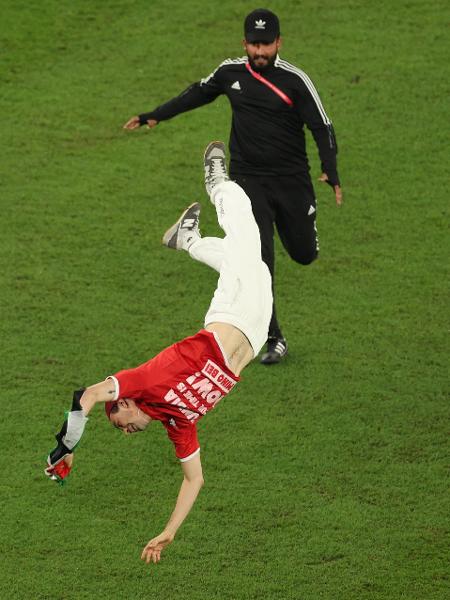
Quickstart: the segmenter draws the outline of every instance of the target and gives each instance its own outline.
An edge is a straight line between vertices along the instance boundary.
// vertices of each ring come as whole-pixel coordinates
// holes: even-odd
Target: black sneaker
[[[281,337],[269,336],[267,343],[267,350],[262,356],[260,360],[260,364],[275,364],[279,363],[282,358],[287,354],[288,348],[286,339]]]

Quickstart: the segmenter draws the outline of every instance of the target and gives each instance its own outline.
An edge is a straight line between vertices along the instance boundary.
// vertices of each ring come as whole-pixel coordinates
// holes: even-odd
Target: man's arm
[[[149,128],[156,126],[159,122],[170,119],[181,113],[189,111],[212,102],[223,92],[215,73],[206,81],[197,82],[191,85],[179,95],[158,107],[152,111],[135,116],[128,120],[123,127],[130,130],[136,129],[141,126],[147,124]]]
[[[200,455],[198,454],[188,461],[181,463],[184,475],[174,510],[162,533],[148,542],[143,551],[140,557],[148,564],[151,562],[156,563],[160,561],[162,551],[167,545],[173,541],[177,531],[189,513],[204,483]]]
[[[69,474],[72,467],[73,459],[73,452],[81,439],[88,419],[87,416],[97,402],[105,402],[114,398],[115,388],[113,381],[110,378],[102,382],[84,389],[77,390],[74,392],[71,411],[67,413],[66,418],[60,431],[56,436],[57,445],[49,454],[45,471],[46,475],[57,482],[62,483]]]
[[[318,94],[311,81],[305,74],[307,85],[303,79],[298,81],[299,89],[298,87],[296,107],[301,119],[311,131],[317,146],[321,162],[322,174],[319,180],[327,183],[334,189],[337,205],[342,204],[342,193],[337,168],[337,144],[333,126],[324,109]]]
[[[333,127],[331,123],[327,125],[310,129],[316,143],[321,161],[322,170],[322,174],[319,178],[319,181],[329,184],[335,191],[336,202],[337,206],[342,204],[342,192],[337,171],[337,145]]]
[[[89,387],[85,389],[83,394],[80,400],[80,404],[84,413],[86,417],[96,403],[104,403],[114,399],[115,391],[115,386],[112,379],[108,378],[106,380]]]

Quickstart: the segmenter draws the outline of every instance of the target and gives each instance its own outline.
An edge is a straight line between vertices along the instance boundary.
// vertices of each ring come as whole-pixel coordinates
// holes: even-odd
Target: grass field
[[[141,363],[167,345],[199,329],[216,280],[212,271],[160,246],[160,236],[186,204],[200,199],[204,206],[203,231],[219,232],[202,184],[202,152],[211,139],[228,139],[230,111],[225,98],[150,130],[124,132],[120,127],[129,117],[154,107],[212,71],[225,57],[241,56],[242,18],[256,6],[235,0],[217,3],[133,0],[104,2],[1,1],[0,124],[2,156],[0,163],[1,359],[3,413],[0,427],[1,513],[0,599],[8,599],[321,600],[443,600],[449,597],[448,396],[448,100],[449,8],[446,2],[338,0],[273,1],[269,7],[279,14],[285,41],[282,57],[304,68],[316,84],[336,128],[345,205],[338,211],[329,188],[317,186],[321,259],[307,269],[293,264],[278,244],[277,259],[278,311],[291,348],[288,360],[274,369],[251,364],[237,390],[199,424],[206,484],[195,507],[158,566],[146,567],[139,559],[142,546],[162,529],[171,511],[180,484],[180,471],[162,427],[129,439],[111,430],[100,411],[92,416],[76,458],[76,468],[64,489],[53,485],[43,475],[44,462],[75,388],[97,382],[112,372]],[[314,177],[320,173],[316,149],[310,138],[309,149]]]

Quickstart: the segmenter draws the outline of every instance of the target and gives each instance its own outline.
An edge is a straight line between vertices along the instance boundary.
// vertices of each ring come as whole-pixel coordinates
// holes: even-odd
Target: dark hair
[[[119,409],[117,405],[117,401],[107,401],[105,404],[105,412],[108,419],[109,419],[111,411],[115,413],[118,412]]]
[[[117,402],[115,402],[113,406],[112,406],[110,410],[110,414],[115,414],[119,411],[119,407]]]

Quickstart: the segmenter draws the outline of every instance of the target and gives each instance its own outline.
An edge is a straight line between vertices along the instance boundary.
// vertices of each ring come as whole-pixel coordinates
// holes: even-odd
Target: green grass
[[[329,188],[317,186],[321,259],[308,269],[293,264],[278,245],[277,282],[279,316],[290,345],[290,357],[276,369],[250,365],[238,389],[199,424],[206,486],[160,566],[148,568],[138,559],[143,545],[162,529],[172,508],[180,481],[179,468],[161,427],[131,439],[115,434],[100,413],[93,414],[76,457],[76,467],[66,488],[58,489],[43,477],[44,460],[76,386],[95,383],[109,373],[138,364],[172,342],[199,329],[215,283],[214,273],[182,256],[169,254],[160,244],[160,236],[188,201],[203,201],[205,232],[219,231],[202,186],[202,151],[211,139],[228,138],[230,112],[225,99],[149,130],[126,134],[120,127],[131,115],[148,110],[214,69],[225,57],[241,55],[241,20],[254,6],[235,0],[205,4],[201,2],[49,2],[2,3],[0,34],[1,227],[0,244],[1,277],[0,312],[3,417],[0,441],[2,530],[0,598],[72,599],[147,598],[216,600],[431,600],[448,598],[448,323],[448,215],[445,131],[449,122],[446,30],[449,14],[447,3],[338,1],[271,2],[281,21],[285,41],[282,56],[305,69],[316,84],[337,130],[345,205],[337,211]],[[309,142],[313,176],[320,174],[316,150]]]

